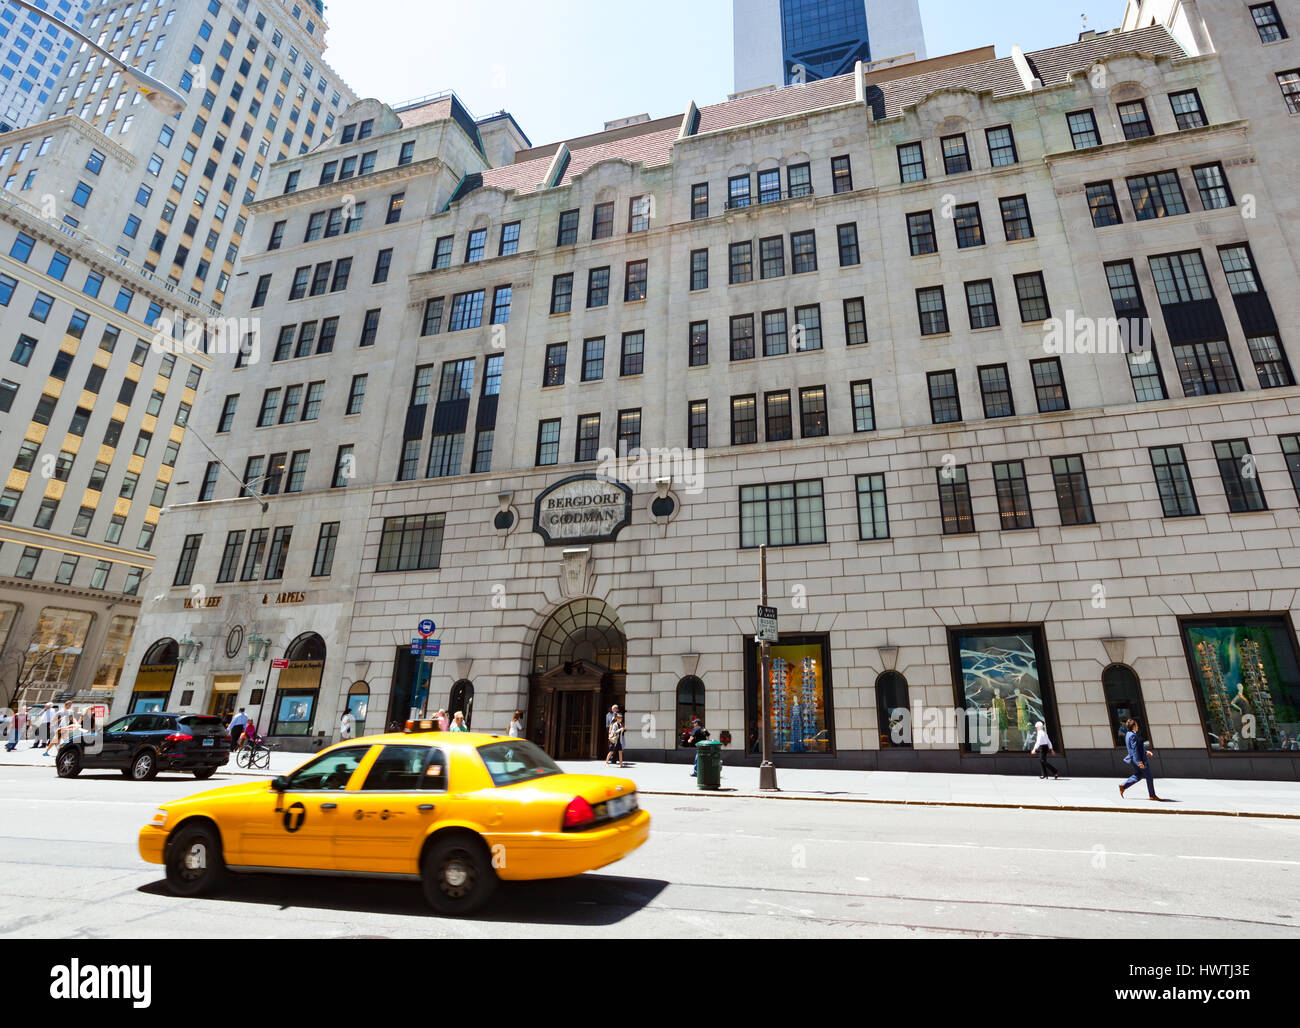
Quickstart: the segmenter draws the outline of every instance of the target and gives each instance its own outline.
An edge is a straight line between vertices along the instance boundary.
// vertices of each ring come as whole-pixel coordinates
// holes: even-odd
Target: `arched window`
[[[142,665],[151,666],[157,666],[176,665],[179,660],[179,647],[176,640],[169,638],[165,638],[157,641],[150,646],[141,662]]]
[[[370,696],[370,690],[367,682],[361,681],[356,681],[350,687],[347,698],[347,708],[352,714],[355,722],[354,727],[354,736],[358,737],[364,734]]]
[[[911,747],[912,741],[910,718],[910,705],[908,684],[904,676],[894,671],[887,671],[878,677],[875,684],[877,704],[880,749]]]
[[[1130,718],[1136,719],[1143,732],[1149,733],[1142,696],[1140,682],[1133,669],[1121,664],[1112,664],[1104,670],[1102,676],[1103,691],[1108,711],[1114,745],[1122,748],[1125,744],[1125,722]]]
[[[326,654],[326,643],[317,633],[304,633],[293,640],[285,650],[289,667],[280,671],[276,685],[271,735],[309,736],[312,731]]]
[[[623,627],[615,611],[599,599],[581,599],[568,604],[553,613],[539,632],[535,649],[534,668],[540,674],[562,664],[577,660],[585,660],[609,671],[621,672],[626,670],[626,639]]]
[[[463,713],[466,726],[471,727],[474,696],[474,686],[469,680],[459,680],[453,685],[447,709],[449,716],[453,715],[457,712]]]
[[[690,728],[693,718],[699,717],[703,723],[705,715],[705,687],[701,679],[695,676],[686,676],[679,681],[676,692],[676,722],[679,744],[681,740],[681,735]]]
[[[324,640],[317,633],[304,633],[293,640],[286,649],[286,658],[292,662],[297,661],[325,661],[326,647]]]

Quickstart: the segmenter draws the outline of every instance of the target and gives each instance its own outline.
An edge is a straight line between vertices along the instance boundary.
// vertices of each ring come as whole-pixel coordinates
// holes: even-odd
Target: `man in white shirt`
[[[52,728],[55,715],[55,709],[53,703],[47,702],[44,707],[38,721],[37,739],[32,748],[38,748],[48,745],[52,735]]]
[[[231,739],[231,746],[233,750],[236,747],[245,731],[249,719],[245,711],[245,708],[241,707],[238,712],[232,719],[229,728]]]

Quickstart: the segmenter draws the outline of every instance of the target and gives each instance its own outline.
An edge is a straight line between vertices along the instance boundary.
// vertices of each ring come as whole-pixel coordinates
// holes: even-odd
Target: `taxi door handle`
[[[338,805],[337,803],[323,803],[320,808],[323,811],[333,810],[337,809]]]
[[[423,813],[427,813],[435,811],[435,805],[431,804],[422,804],[418,806],[418,810]]]

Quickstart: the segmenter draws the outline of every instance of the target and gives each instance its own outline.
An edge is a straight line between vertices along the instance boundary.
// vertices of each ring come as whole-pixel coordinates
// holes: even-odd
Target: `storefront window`
[[[133,693],[130,714],[161,712],[165,710],[169,694],[165,693]]]
[[[690,730],[693,718],[698,717],[705,723],[705,688],[702,680],[694,676],[688,676],[679,681],[676,692],[676,725],[679,740]]]
[[[110,691],[115,690],[121,678],[125,663],[127,651],[136,620],[133,616],[118,615],[111,619],[107,638],[101,653],[93,688],[98,691]]]
[[[1036,721],[1043,720],[1050,734],[1055,724],[1050,709],[1050,670],[1041,631],[1037,628],[1015,627],[950,632],[950,644],[958,701],[967,716],[956,726],[968,751],[985,753],[1027,752],[1034,746]]]
[[[833,754],[829,640],[824,636],[789,637],[771,645],[771,671],[770,676],[772,752],[779,754],[815,753]],[[751,752],[761,752],[758,687],[760,670],[759,646],[747,640],[747,705],[748,742]]]
[[[1197,683],[1208,747],[1214,752],[1269,751],[1300,751],[1300,673],[1291,628],[1283,618],[1214,618],[1181,623],[1193,681]]]
[[[904,676],[893,671],[881,674],[876,682],[876,693],[880,748],[885,749],[893,747],[910,747],[912,743],[910,720],[910,706],[908,684]]]
[[[354,735],[358,737],[364,734],[370,696],[370,691],[367,683],[359,681],[351,685],[347,701],[347,708],[351,713],[354,719]]]
[[[19,677],[20,689],[27,699],[43,697],[45,690],[65,691],[70,689],[80,656],[93,621],[92,613],[51,607],[42,610],[35,634],[28,647]]]
[[[309,693],[280,693],[277,704],[275,723],[272,729],[272,735],[307,735],[310,731],[317,695],[316,691]]]
[[[1103,690],[1107,706],[1114,745],[1120,748],[1125,747],[1126,727],[1127,719],[1134,718],[1146,733],[1147,725],[1140,684],[1135,673],[1125,665],[1116,664],[1106,668],[1102,676]]]

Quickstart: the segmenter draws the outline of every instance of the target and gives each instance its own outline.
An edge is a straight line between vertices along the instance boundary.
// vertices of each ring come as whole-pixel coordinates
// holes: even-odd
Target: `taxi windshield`
[[[496,786],[501,787],[564,773],[562,769],[541,749],[533,743],[518,738],[507,741],[489,744],[478,748],[478,752]]]

